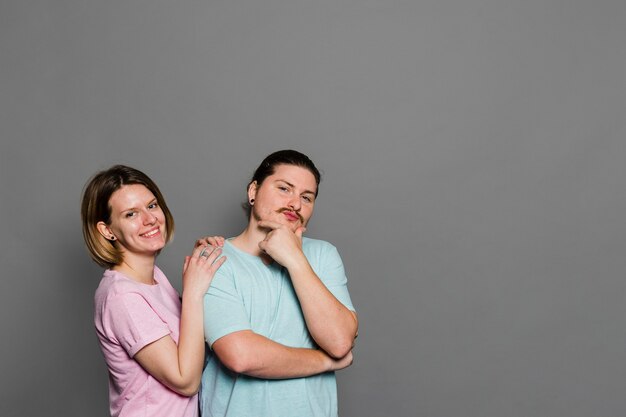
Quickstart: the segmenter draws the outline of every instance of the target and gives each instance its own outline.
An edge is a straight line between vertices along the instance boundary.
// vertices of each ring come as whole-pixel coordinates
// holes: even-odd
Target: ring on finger
[[[210,248],[210,246],[207,246],[203,248],[199,255],[199,257],[203,257],[208,258],[210,255],[209,251],[206,250]]]

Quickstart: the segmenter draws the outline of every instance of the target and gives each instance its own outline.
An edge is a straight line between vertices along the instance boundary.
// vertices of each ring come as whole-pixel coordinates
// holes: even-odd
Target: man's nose
[[[295,211],[299,211],[301,207],[301,203],[299,195],[291,198],[288,205],[289,205],[289,207]]]

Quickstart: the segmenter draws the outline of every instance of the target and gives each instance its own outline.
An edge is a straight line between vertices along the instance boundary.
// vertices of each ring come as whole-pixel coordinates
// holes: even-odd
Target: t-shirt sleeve
[[[319,253],[320,258],[319,267],[316,273],[329,290],[344,306],[350,310],[355,311],[348,291],[346,275],[342,260],[335,246],[327,242],[321,249]]]
[[[103,321],[105,331],[111,335],[126,351],[131,358],[145,346],[169,334],[170,330],[166,322],[165,323],[142,295],[137,293],[130,292],[114,295],[108,301],[104,312]]]
[[[204,298],[204,324],[205,338],[210,347],[220,338],[226,335],[237,331],[248,330],[252,328],[245,309],[242,298],[238,292],[233,271],[226,262],[218,269]]]

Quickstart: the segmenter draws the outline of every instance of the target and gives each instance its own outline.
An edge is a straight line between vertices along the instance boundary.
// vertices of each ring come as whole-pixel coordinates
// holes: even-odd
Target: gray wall
[[[625,253],[626,167],[626,2],[619,0],[360,0],[98,1],[92,0],[0,1],[0,188],[2,228],[0,297],[1,359],[0,416],[106,416],[108,380],[92,326],[92,296],[101,272],[85,255],[79,225],[79,197],[88,176],[117,162],[144,169],[161,186],[177,220],[177,237],[158,262],[179,289],[181,262],[196,237],[205,234],[235,235],[245,223],[240,204],[248,177],[264,155],[280,148],[296,148],[310,155],[325,173],[309,235],[334,242],[343,256],[361,323],[355,364],[339,375],[342,416],[520,416],[618,416],[626,411]]]

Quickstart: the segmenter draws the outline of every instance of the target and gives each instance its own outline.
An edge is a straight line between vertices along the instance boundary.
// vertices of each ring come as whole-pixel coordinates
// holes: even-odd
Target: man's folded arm
[[[348,352],[343,358],[337,359],[332,358],[322,350],[314,349],[289,347],[273,341],[250,330],[244,330],[231,333],[218,339],[213,343],[212,348],[219,358],[221,363],[234,372],[254,377],[266,379],[284,379],[305,377],[331,371],[342,369],[352,364],[352,351]]]

